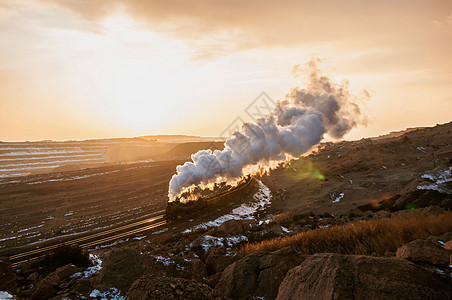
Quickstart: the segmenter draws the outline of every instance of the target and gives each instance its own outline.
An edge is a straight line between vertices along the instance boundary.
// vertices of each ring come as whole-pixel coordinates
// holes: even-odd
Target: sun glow
[[[78,87],[78,98],[84,99],[87,105],[120,127],[136,132],[148,132],[167,125],[168,115],[174,111],[174,99],[181,96],[184,79],[188,71],[189,56],[185,52],[185,46],[180,42],[165,38],[156,34],[140,28],[131,20],[122,16],[116,16],[105,20],[102,24],[101,33],[80,33],[76,45],[72,44],[71,49],[61,49],[67,56],[66,61],[71,73],[71,79],[68,85],[74,85]],[[74,64],[69,61],[77,57],[81,64]],[[130,47],[136,43],[137,47]],[[91,51],[94,46],[96,51]]]

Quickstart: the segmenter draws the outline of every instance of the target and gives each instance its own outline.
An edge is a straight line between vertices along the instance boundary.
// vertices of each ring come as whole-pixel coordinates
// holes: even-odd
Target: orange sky
[[[369,126],[353,130],[347,138],[358,138],[416,126],[430,126],[452,120],[452,6],[451,0],[437,1],[247,1],[181,1],[99,0],[95,1],[59,0],[0,0],[0,140],[10,141],[50,139],[74,139],[131,136],[150,134],[190,134],[217,136],[238,117],[247,121],[251,120],[243,110],[263,91],[276,101],[301,83],[290,75],[294,65],[306,63],[312,56],[322,59],[321,67],[326,74],[339,81],[347,78],[353,91],[367,90],[372,95],[365,108],[369,117]]]

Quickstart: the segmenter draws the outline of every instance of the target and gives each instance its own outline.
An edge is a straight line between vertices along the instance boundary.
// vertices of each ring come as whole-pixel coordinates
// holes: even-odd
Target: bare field
[[[168,182],[175,171],[175,166],[183,161],[161,161],[159,162],[127,164],[59,173],[35,175],[5,179],[0,183],[0,251],[32,243],[39,243],[58,236],[65,236],[103,229],[162,213],[166,207]]]

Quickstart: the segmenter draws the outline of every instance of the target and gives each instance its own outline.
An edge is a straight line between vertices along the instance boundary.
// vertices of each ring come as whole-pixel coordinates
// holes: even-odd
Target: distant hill
[[[224,141],[225,139],[221,137],[206,137],[187,135],[149,135],[145,136],[136,137],[138,138],[146,140],[153,140],[157,141],[177,143],[186,142],[201,142],[220,141]]]
[[[189,142],[187,143],[179,144],[166,153],[168,156],[172,157],[189,158],[191,154],[193,154],[200,150],[208,149],[215,150],[221,150],[225,147],[223,142]]]

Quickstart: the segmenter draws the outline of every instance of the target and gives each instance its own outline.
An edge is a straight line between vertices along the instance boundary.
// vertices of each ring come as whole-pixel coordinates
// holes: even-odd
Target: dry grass
[[[416,239],[425,238],[432,235],[440,235],[452,231],[452,212],[448,211],[439,216],[435,216],[430,214],[419,212],[406,213],[394,216],[389,219],[376,219],[318,229],[282,238],[276,238],[256,243],[245,244],[239,251],[240,255],[245,255],[260,251],[272,251],[290,246],[298,250],[303,253],[311,254],[316,253],[326,253],[359,254],[368,255],[372,254],[382,256],[388,251],[395,252],[400,246]]]

